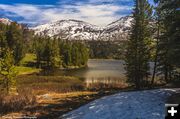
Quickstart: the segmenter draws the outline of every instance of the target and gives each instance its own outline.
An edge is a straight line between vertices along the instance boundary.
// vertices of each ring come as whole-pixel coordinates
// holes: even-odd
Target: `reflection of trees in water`
[[[89,77],[91,78],[87,78],[85,81],[86,85],[87,88],[92,89],[108,88],[125,88],[127,86],[126,82],[126,78],[124,77],[119,78],[121,77]]]

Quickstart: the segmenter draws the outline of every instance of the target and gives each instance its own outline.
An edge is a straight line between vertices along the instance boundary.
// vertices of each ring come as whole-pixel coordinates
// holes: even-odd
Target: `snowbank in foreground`
[[[180,89],[158,89],[156,90],[137,91],[131,92],[123,92],[113,95],[104,97],[100,99],[94,101],[86,105],[81,107],[78,109],[73,111],[66,114],[59,118],[68,119],[164,119],[165,115],[165,102],[168,96],[169,96],[174,93],[178,90],[180,90]]]

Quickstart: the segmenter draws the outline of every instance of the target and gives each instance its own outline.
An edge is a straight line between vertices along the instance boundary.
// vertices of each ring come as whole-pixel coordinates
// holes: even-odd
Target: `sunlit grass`
[[[32,67],[18,66],[16,67],[15,68],[17,72],[19,74],[17,75],[28,74],[39,72],[42,70],[40,69],[39,69]]]
[[[27,53],[23,59],[21,61],[21,65],[23,65],[23,66],[28,64],[29,63],[36,63],[36,55],[31,53]]]
[[[20,66],[16,66],[15,68],[18,74],[18,75],[27,74],[36,73],[37,71],[37,73],[41,71],[41,69],[39,69],[34,66],[28,66],[36,63],[36,58],[35,54],[31,54],[29,53],[25,55],[25,56],[22,60],[20,64]]]
[[[55,104],[59,103],[60,100],[65,100],[69,99],[69,100],[73,98],[83,96],[87,96],[88,99],[88,96],[97,94],[97,92],[89,91],[78,91],[76,92],[62,93],[46,93],[48,94],[42,95],[37,96],[37,102],[41,105],[42,103],[42,105],[46,104],[50,105],[48,104]],[[44,98],[42,97],[45,97],[45,95],[50,98]]]

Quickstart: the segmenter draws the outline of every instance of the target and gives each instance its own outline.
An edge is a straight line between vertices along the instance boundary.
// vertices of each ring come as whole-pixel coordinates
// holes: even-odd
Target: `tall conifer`
[[[130,39],[128,40],[128,44],[126,58],[126,66],[128,81],[134,84],[135,84],[136,88],[138,89],[142,87],[143,87],[144,83],[148,78],[149,74],[149,62],[148,64],[150,57],[150,47],[149,49],[150,41],[150,36],[151,36],[149,32],[149,23],[152,13],[152,8],[148,2],[147,0],[135,0],[135,3],[133,15],[134,20],[132,24],[132,30],[130,35]]]

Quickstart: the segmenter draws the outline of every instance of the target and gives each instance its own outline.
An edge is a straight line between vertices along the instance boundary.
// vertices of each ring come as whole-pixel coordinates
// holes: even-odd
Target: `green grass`
[[[36,55],[34,54],[28,53],[28,55],[27,53],[23,59],[22,58],[21,65],[23,65],[24,66],[28,64],[29,63],[36,63]]]
[[[30,53],[26,54],[24,58],[22,60],[20,64],[20,66],[16,66],[15,68],[18,73],[18,75],[27,74],[36,73],[37,71],[37,73],[41,71],[41,69],[36,68],[35,65],[36,61],[36,57],[35,54],[31,54]]]
[[[18,75],[29,74],[36,73],[37,71],[37,73],[41,71],[41,69],[34,68],[32,67],[18,66],[16,67],[15,68],[15,69],[18,73]]]

